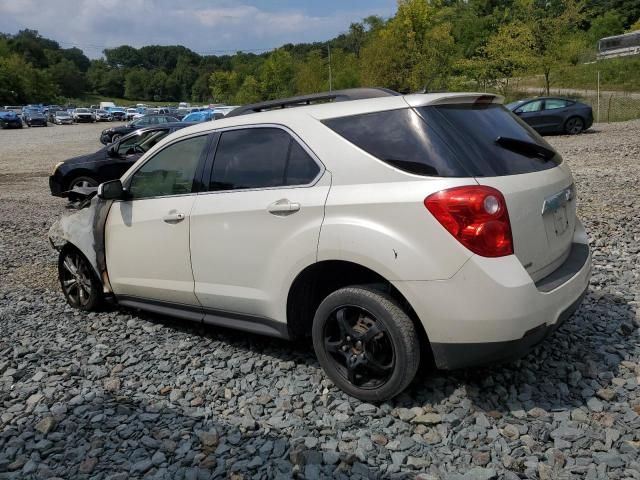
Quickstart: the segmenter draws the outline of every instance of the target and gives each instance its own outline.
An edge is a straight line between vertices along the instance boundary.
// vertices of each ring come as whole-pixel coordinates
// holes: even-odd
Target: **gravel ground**
[[[549,138],[573,168],[579,192],[579,208],[593,247],[594,271],[591,289],[578,313],[542,345],[518,362],[450,373],[423,371],[404,395],[383,405],[365,404],[345,396],[325,378],[307,344],[293,344],[242,333],[194,325],[124,310],[82,315],[66,306],[55,279],[55,255],[45,239],[49,227],[64,211],[64,201],[49,196],[46,176],[56,161],[98,148],[99,124],[0,132],[0,478],[126,479],[131,478],[375,478],[464,479],[640,478],[640,307],[640,225],[640,121],[598,126],[583,136]]]

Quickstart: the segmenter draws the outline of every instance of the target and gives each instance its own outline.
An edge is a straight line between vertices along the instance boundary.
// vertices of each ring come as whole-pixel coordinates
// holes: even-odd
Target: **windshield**
[[[89,110],[84,108],[78,108],[77,110],[76,108],[76,113],[89,113]]]
[[[153,130],[135,134],[129,137],[125,137],[120,143],[118,149],[118,154],[123,155],[134,153],[142,153],[147,151],[157,143],[165,136],[168,134],[168,130]]]
[[[68,116],[68,113],[64,111],[56,111],[55,114],[55,116],[66,116],[64,117]]]

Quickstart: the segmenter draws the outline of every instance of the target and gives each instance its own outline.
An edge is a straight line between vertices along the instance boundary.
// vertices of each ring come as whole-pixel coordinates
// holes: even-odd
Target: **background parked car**
[[[540,133],[554,133],[577,134],[591,127],[593,120],[593,114],[591,106],[582,103],[574,100],[552,97],[539,97],[516,101],[505,106]]]
[[[23,120],[26,125],[30,127],[37,125],[47,127],[47,119],[45,115],[38,110],[34,109],[27,109],[23,111]]]
[[[194,122],[199,123],[201,122],[214,120],[216,118],[214,111],[210,110],[200,111],[191,113],[185,116],[182,120],[184,122]],[[220,114],[218,118],[220,118],[224,115]]]
[[[94,153],[75,157],[59,164],[55,167],[54,172],[50,177],[49,182],[51,193],[55,196],[67,196],[66,192],[77,186],[82,187],[93,187],[103,182],[119,178],[143,154],[167,135],[177,130],[190,125],[182,122],[175,122],[157,125],[137,130],[110,145],[104,147]]]
[[[124,108],[118,107],[111,107],[106,110],[111,114],[114,121],[124,121],[126,118],[126,112]]]
[[[23,124],[21,118],[17,115],[15,111],[3,109],[0,112],[0,128],[6,129],[9,128],[22,128]]]
[[[74,121],[79,123],[83,122],[88,123],[92,123],[96,121],[96,118],[89,108],[77,108],[74,110],[73,117]]]
[[[113,121],[113,118],[110,112],[109,112],[105,110],[99,109],[95,111],[95,117],[96,121],[109,121],[109,122]]]
[[[53,123],[57,125],[61,125],[65,124],[69,125],[73,124],[73,117],[65,110],[59,110],[54,112],[53,120],[51,120],[51,123]]]
[[[132,121],[125,125],[110,128],[103,131],[100,137],[100,142],[105,145],[117,141],[122,137],[136,130],[147,126],[158,125],[175,122],[179,122],[179,120],[174,117],[163,115],[147,115]]]

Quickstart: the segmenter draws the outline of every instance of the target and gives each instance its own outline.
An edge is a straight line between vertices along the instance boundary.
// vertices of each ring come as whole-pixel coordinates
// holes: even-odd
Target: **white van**
[[[107,110],[110,108],[115,108],[116,106],[114,102],[100,102],[99,107],[99,109],[103,110]]]

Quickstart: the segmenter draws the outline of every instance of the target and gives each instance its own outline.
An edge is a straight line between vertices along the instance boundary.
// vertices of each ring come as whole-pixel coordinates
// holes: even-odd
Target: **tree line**
[[[103,50],[104,58],[91,60],[78,48],[61,48],[57,42],[43,37],[35,30],[23,30],[14,35],[0,34],[0,104],[47,102],[80,99],[89,94],[134,100],[212,102],[242,104],[300,94],[361,86],[382,86],[403,92],[478,89],[496,90],[508,95],[515,77],[542,74],[547,89],[551,86],[559,69],[584,62],[594,57],[597,40],[603,37],[640,29],[640,0],[399,0],[396,14],[388,19],[372,16],[351,24],[347,32],[325,42],[287,44],[275,50],[261,54],[239,52],[233,55],[200,55],[183,46],[146,46],[138,49],[127,45]]]

